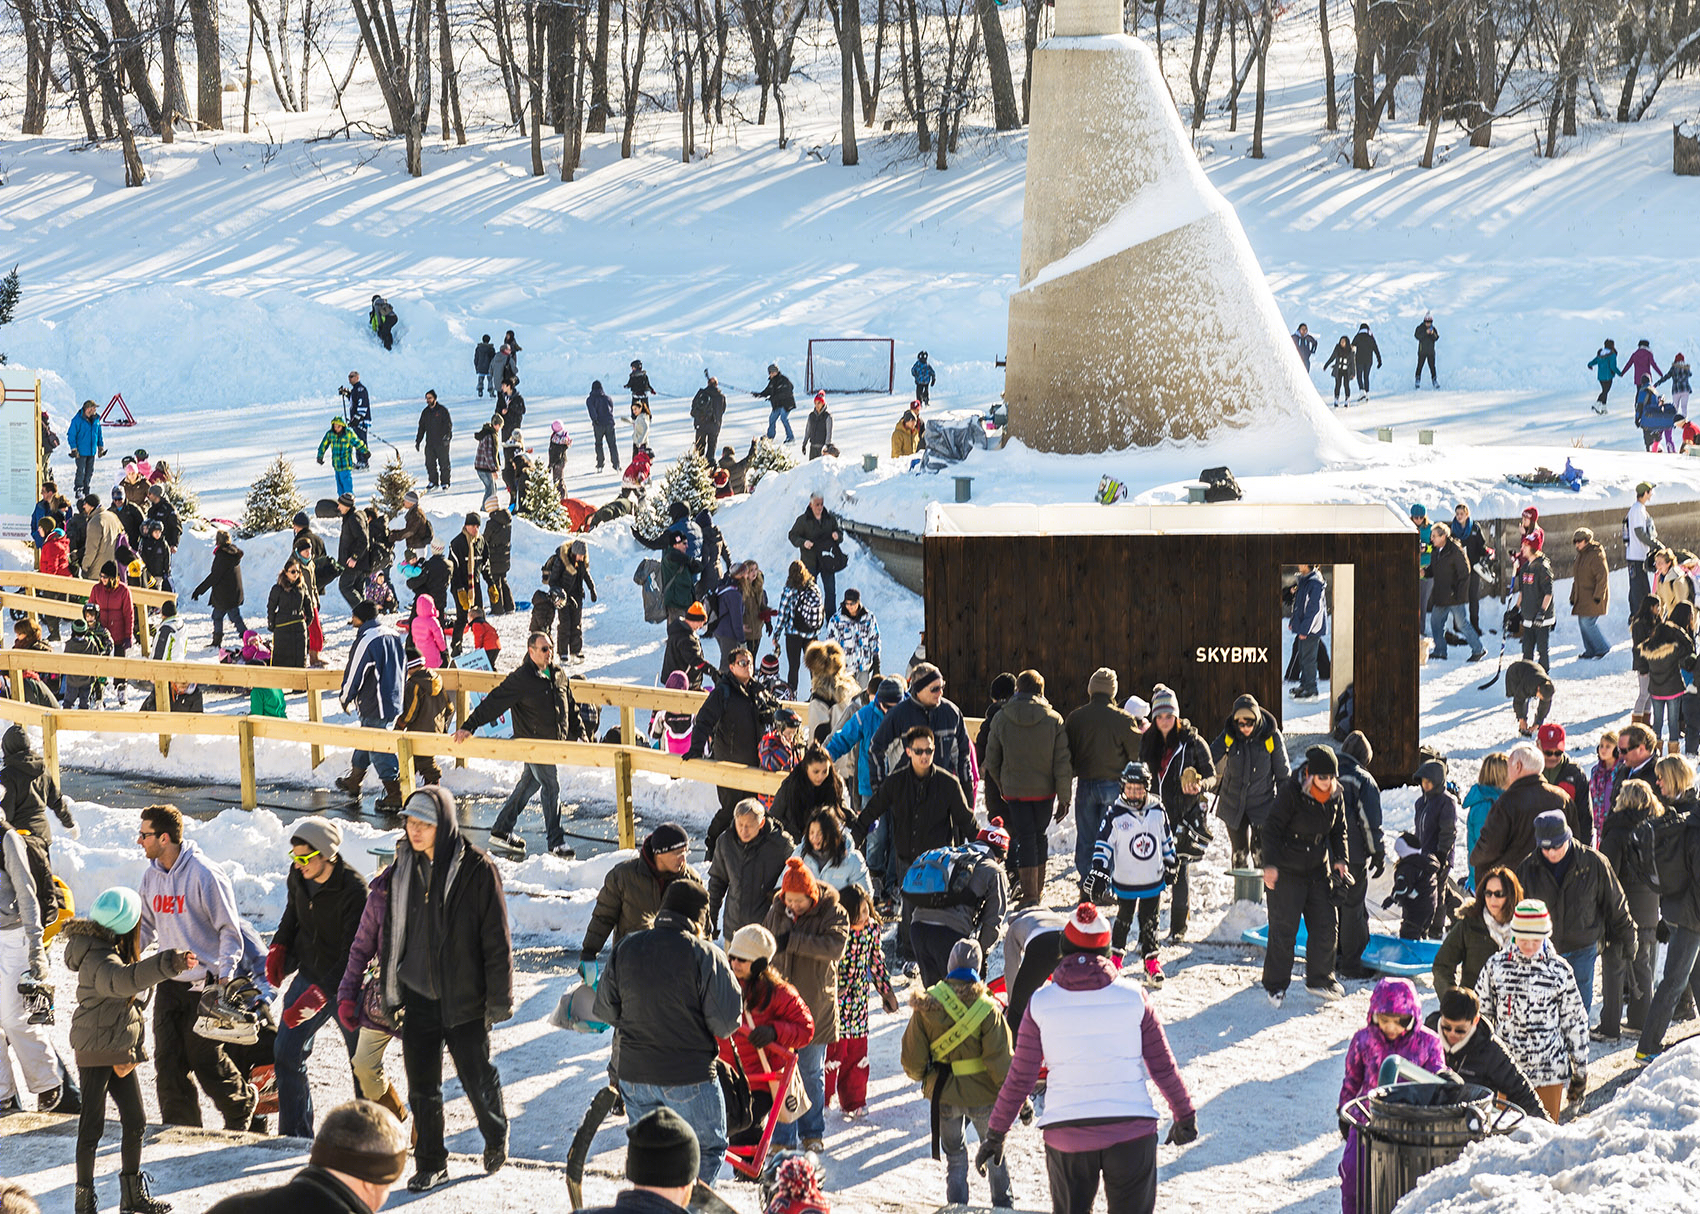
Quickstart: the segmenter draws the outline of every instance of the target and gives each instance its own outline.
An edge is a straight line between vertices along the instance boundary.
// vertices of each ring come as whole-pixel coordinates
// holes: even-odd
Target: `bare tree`
[[[1007,43],[999,16],[1000,8],[997,0],[976,0],[993,101],[994,121],[997,131],[1015,130],[1022,124],[1016,100],[1012,72],[1009,61]]]
[[[1197,130],[1202,127],[1216,58],[1219,51],[1228,0],[1216,0],[1214,7],[1215,16],[1208,41],[1206,37],[1206,18],[1212,7],[1208,0],[1198,0],[1190,74],[1192,101],[1191,128]]]
[[[52,70],[52,54],[56,33],[56,17],[48,0],[11,0],[12,6],[18,14],[24,38],[26,55],[24,104],[20,132],[25,135],[38,135],[44,133],[48,107],[49,87],[55,87]]]
[[[117,52],[122,73],[145,116],[149,129],[157,133],[161,125],[161,107],[149,77],[144,40],[126,0],[104,0],[111,23],[113,46]]]
[[[404,136],[407,173],[413,176],[423,175],[423,139],[432,101],[430,39],[432,0],[414,0],[407,12],[405,22],[398,21],[394,0],[354,0],[354,7],[362,38],[389,113],[392,132]]]
[[[186,0],[196,46],[197,105],[196,120],[203,129],[223,130],[222,104],[223,90],[219,28],[218,0]]]
[[[467,143],[458,85],[458,67],[454,57],[450,23],[446,0],[436,0],[436,8],[439,38],[439,69],[441,76],[441,123],[442,135],[445,142],[450,138],[451,128],[457,145],[463,146]]]
[[[1260,34],[1254,52],[1256,64],[1255,106],[1252,144],[1249,154],[1252,159],[1264,159],[1263,137],[1266,102],[1266,71],[1268,55],[1272,40],[1274,14],[1270,0],[1262,0],[1260,16]],[[1332,86],[1331,81],[1328,92],[1332,97]],[[1320,0],[1322,6],[1326,7],[1326,0]]]
[[[621,148],[621,158],[630,158],[633,153],[636,116],[648,35],[655,16],[656,0],[643,0],[639,13],[636,46],[629,65],[622,47],[622,68],[625,73],[624,120]]]
[[[855,166],[859,160],[856,130],[856,104],[858,98],[856,80],[856,53],[861,41],[860,13],[856,0],[825,0],[833,21],[840,54],[840,122],[841,162],[844,166]]]
[[[1339,117],[1336,89],[1336,71],[1329,27],[1329,0],[1319,0],[1318,7],[1321,45],[1323,58],[1325,109],[1325,129],[1331,132],[1338,131]]]
[[[585,129],[590,133],[604,133],[610,112],[608,87],[609,31],[611,16],[611,0],[598,0],[597,27],[595,49],[591,62],[590,107]]]
[[[119,82],[122,53],[92,14],[77,0],[59,0],[59,16],[68,56],[93,74],[99,88],[104,112],[115,128],[122,149],[126,187],[139,187],[145,182],[145,170],[126,110]]]

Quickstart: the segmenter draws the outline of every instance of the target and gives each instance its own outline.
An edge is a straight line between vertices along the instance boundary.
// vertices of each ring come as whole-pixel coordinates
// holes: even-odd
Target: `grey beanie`
[[[970,969],[979,974],[983,964],[983,952],[977,940],[969,937],[956,942],[949,955],[947,970],[952,971],[960,969]]]
[[[291,844],[301,844],[320,853],[327,860],[334,860],[339,853],[342,836],[341,828],[335,823],[318,815],[297,820],[291,828]]]

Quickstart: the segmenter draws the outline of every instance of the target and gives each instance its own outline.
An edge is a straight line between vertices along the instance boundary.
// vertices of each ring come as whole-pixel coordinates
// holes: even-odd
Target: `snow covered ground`
[[[1025,134],[973,133],[946,174],[917,162],[903,133],[871,135],[857,169],[833,162],[837,53],[817,38],[788,111],[798,140],[782,151],[767,130],[727,129],[710,158],[679,165],[671,115],[640,121],[637,157],[622,162],[613,138],[591,138],[577,183],[525,177],[526,141],[486,129],[464,149],[428,144],[425,179],[402,176],[399,145],[309,141],[330,115],[266,115],[263,137],[181,135],[173,147],[146,146],[150,184],[127,192],[112,150],[78,150],[74,131],[6,141],[0,235],[19,261],[25,300],[3,343],[12,363],[38,369],[60,428],[77,401],[123,393],[141,424],[110,434],[101,479],[136,445],[184,467],[209,517],[238,518],[249,482],[277,451],[291,455],[307,500],[332,494],[330,474],[309,462],[350,367],[372,387],[377,433],[406,454],[423,391],[434,387],[455,414],[455,487],[427,502],[439,535],[479,504],[471,437],[490,406],[472,393],[471,348],[482,333],[518,329],[531,443],[560,417],[578,440],[567,473],[574,494],[599,503],[615,494],[618,470],[595,471],[582,400],[593,378],[618,396],[629,359],[642,357],[660,391],[651,440],[663,467],[689,443],[688,399],[709,369],[731,400],[721,440],[742,450],[767,425],[766,405],[749,397],[771,359],[799,381],[809,337],[888,336],[897,340],[897,392],[831,400],[842,454],[773,478],[717,515],[737,557],[760,560],[776,601],[791,521],[816,489],[848,518],[919,531],[926,502],[951,496],[949,477],[914,475],[885,459],[914,351],[927,348],[940,375],[931,412],[977,414],[996,400],[1019,243]],[[1670,175],[1664,119],[1626,127],[1589,124],[1554,162],[1532,159],[1522,119],[1502,123],[1494,149],[1474,150],[1446,131],[1435,170],[1413,168],[1421,133],[1406,120],[1386,127],[1372,172],[1351,172],[1316,116],[1320,66],[1287,22],[1310,23],[1315,9],[1298,4],[1277,28],[1264,161],[1214,113],[1197,139],[1207,173],[1236,207],[1290,324],[1306,320],[1323,345],[1369,320],[1387,358],[1370,400],[1333,415],[1344,429],[1328,458],[1267,432],[1224,434],[1210,444],[1065,459],[1012,446],[968,458],[976,501],[1084,501],[1107,472],[1145,501],[1179,500],[1200,466],[1230,463],[1253,501],[1470,501],[1479,519],[1512,516],[1522,507],[1626,507],[1635,480],[1659,480],[1661,501],[1700,496],[1700,460],[1639,453],[1623,386],[1602,418],[1586,362],[1602,337],[1650,338],[1659,357],[1700,348],[1687,248],[1700,186]],[[1270,1009],[1256,989],[1258,956],[1236,939],[1262,912],[1233,900],[1223,854],[1212,853],[1194,883],[1196,942],[1164,951],[1170,982],[1155,999],[1201,1111],[1198,1143],[1160,1149],[1163,1209],[1323,1212],[1336,1208],[1334,1104],[1346,1042],[1366,1017],[1366,987],[1335,1004]],[[494,1034],[521,1159],[492,1183],[465,1157],[452,1170],[468,1182],[419,1200],[420,1210],[556,1208],[566,1145],[605,1062],[606,1042],[545,1027],[609,857],[572,863],[537,857],[502,867],[519,946],[519,1014]],[[1410,1209],[1524,1209],[1693,1210],[1697,1047],[1690,1043],[1593,1119],[1492,1143],[1432,1180]],[[926,1158],[924,1108],[895,1061],[904,1017],[874,1013],[871,1112],[853,1123],[829,1116],[829,1178],[841,1209],[909,1211],[942,1200],[942,1167]],[[589,536],[600,601],[587,609],[586,673],[649,684],[659,668],[662,631],[644,625],[630,571],[645,553],[622,528]],[[1467,787],[1481,756],[1515,737],[1502,687],[1477,690],[1488,671],[1455,659],[1424,670],[1423,729]],[[184,1214],[299,1164],[298,1143],[223,1147],[171,1130],[149,1142],[148,1165]],[[1633,693],[1620,611],[1611,613],[1609,659],[1581,668],[1568,619],[1552,641],[1557,706],[1581,762],[1601,728],[1621,720]],[[280,913],[287,824],[272,813],[230,811],[193,831],[231,866],[243,911],[268,932]],[[178,739],[168,759],[129,736],[68,739],[64,762],[108,771],[193,779],[237,769],[225,739]],[[140,875],[133,816],[80,804],[81,836],[54,845],[79,900]],[[0,1124],[0,1173],[25,1180],[54,1214],[70,1210],[70,1131],[17,1117]],[[922,604],[855,547],[839,587],[857,586],[881,622],[886,665],[900,665],[921,630]],[[638,812],[700,826],[713,808],[709,790],[639,775]],[[1430,308],[1440,328],[1441,391],[1404,389],[1414,324]],[[259,779],[327,788],[343,757],[309,771],[305,748],[264,743]],[[1525,492],[1503,478],[1572,457],[1590,477],[1582,494]],[[279,536],[243,540],[251,621],[286,551]],[[516,522],[512,585],[522,600],[558,537]],[[1011,1152],[1021,1207],[1047,1204],[1036,1134],[1017,1130]],[[384,354],[362,325],[371,292],[384,292],[402,314],[396,351]],[[607,774],[572,771],[562,792],[589,819],[611,811]],[[606,1199],[620,1168],[619,1127],[599,1136],[587,1196]],[[346,1071],[328,1044],[311,1065],[321,1109],[349,1091]],[[447,777],[458,794],[499,791],[513,771],[480,761]],[[391,833],[370,822],[349,827],[350,856],[363,871]],[[209,567],[210,532],[179,551],[178,584],[192,587]],[[479,1149],[465,1100],[448,1110],[454,1150]],[[1690,109],[1700,85],[1667,84],[1659,113]],[[500,621],[508,666],[523,640],[524,612]],[[1388,794],[1389,829],[1409,824],[1409,790]],[[334,605],[327,620],[332,655],[347,649],[348,625]],[[1212,729],[1227,706],[1185,704],[1185,715]],[[369,80],[357,80],[349,111],[375,103]],[[193,639],[210,637],[200,605],[188,605]],[[1175,368],[1209,392],[1209,369]],[[1624,1060],[1596,1045],[1597,1069]],[[1054,862],[1052,900],[1069,896]]]

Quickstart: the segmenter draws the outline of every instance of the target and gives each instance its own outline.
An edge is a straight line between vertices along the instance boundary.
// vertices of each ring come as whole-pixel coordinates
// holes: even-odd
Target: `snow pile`
[[[1653,1061],[1639,1079],[1598,1112],[1563,1125],[1528,1121],[1519,1131],[1474,1145],[1455,1163],[1428,1175],[1396,1208],[1406,1214],[1501,1214],[1505,1211],[1587,1211],[1616,1214],[1700,1210],[1700,1041],[1690,1041]]]

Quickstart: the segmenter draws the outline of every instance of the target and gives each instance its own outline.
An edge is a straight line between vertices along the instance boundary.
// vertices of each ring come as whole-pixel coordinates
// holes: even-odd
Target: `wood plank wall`
[[[1280,717],[1283,615],[1280,594],[1283,565],[1351,563],[1357,568],[1355,720],[1376,749],[1375,771],[1385,784],[1401,783],[1416,768],[1419,737],[1418,568],[1415,534],[1115,535],[927,536],[924,542],[926,646],[945,675],[948,695],[970,716],[985,711],[991,681],[999,672],[1035,668],[1046,677],[1048,698],[1063,715],[1087,700],[1086,681],[1099,665],[1118,671],[1122,698],[1164,682],[1177,692],[1184,716],[1208,736],[1225,722],[1235,697],[1248,691]],[[1264,648],[1268,660],[1197,661],[1195,650],[1199,647]]]

